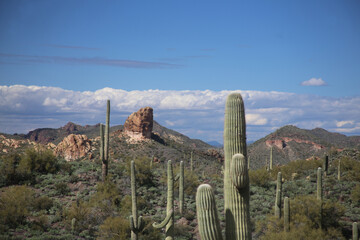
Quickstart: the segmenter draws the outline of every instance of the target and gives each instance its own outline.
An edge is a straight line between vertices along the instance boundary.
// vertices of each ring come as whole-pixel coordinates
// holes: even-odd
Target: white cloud
[[[323,86],[327,85],[325,81],[321,78],[312,78],[306,81],[304,81],[300,84],[303,86]]]
[[[119,89],[106,88],[95,91],[89,91],[81,92],[52,87],[14,85],[12,86],[0,86],[0,132],[15,133],[25,133],[30,130],[42,127],[51,127],[56,128],[64,125],[69,121],[84,125],[89,124],[94,124],[105,121],[106,100],[111,99],[111,124],[116,125],[124,123],[127,116],[142,107],[151,106],[154,110],[155,120],[161,124],[183,133],[190,137],[222,142],[222,136],[226,96],[233,91],[173,91],[159,90],[127,91]],[[304,95],[281,92],[243,91],[237,90],[243,95],[248,128],[248,140],[254,140],[264,136],[279,127],[289,124],[308,129],[318,127],[340,132],[360,135],[360,97],[334,98]]]

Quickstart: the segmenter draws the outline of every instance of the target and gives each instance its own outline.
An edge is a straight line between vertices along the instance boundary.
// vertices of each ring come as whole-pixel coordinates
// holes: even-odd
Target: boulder
[[[125,134],[136,140],[149,139],[151,138],[151,136],[153,125],[153,109],[150,107],[144,107],[130,115],[125,122],[124,126],[124,130]]]
[[[58,144],[54,151],[54,153],[58,156],[64,157],[66,161],[72,161],[85,156],[90,152],[91,148],[91,142],[87,137],[86,135],[79,135],[71,134],[69,135],[63,139],[63,141]]]

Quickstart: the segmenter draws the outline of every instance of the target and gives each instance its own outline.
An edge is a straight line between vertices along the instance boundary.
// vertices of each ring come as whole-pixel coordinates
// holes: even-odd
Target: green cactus
[[[284,200],[284,231],[288,232],[289,230],[290,232],[290,202],[288,197],[285,197]]]
[[[191,151],[190,162],[190,171],[193,172],[193,151]]]
[[[71,223],[71,229],[72,233],[75,233],[76,225],[76,218],[72,218]]]
[[[270,155],[269,166],[269,170],[272,170],[273,168],[273,148],[271,145],[270,151]]]
[[[339,159],[338,164],[338,177],[337,175],[338,181],[341,181],[341,159]]]
[[[131,237],[132,240],[137,240],[138,238],[138,233],[142,231],[144,227],[144,222],[141,216],[139,218],[138,215],[137,206],[136,187],[135,165],[134,161],[131,161],[131,186],[132,206],[132,214],[130,217]]]
[[[196,195],[196,208],[198,224],[199,228],[199,232],[201,239],[212,240],[222,240],[221,231],[216,206],[214,193],[211,186],[207,184],[203,184],[198,187]]]
[[[320,166],[317,170],[317,200],[320,200],[321,202],[322,198],[322,169]]]
[[[167,195],[167,207],[166,218],[160,224],[154,223],[153,222],[153,227],[156,228],[162,228],[166,226],[166,230],[165,233],[166,237],[165,240],[173,240],[174,238],[174,186],[174,180],[172,164],[171,160],[168,161],[167,174],[167,184],[168,188]]]
[[[250,156],[248,156],[248,162],[247,160],[248,166],[248,170],[250,170]]]
[[[184,205],[184,164],[182,160],[180,163],[180,169],[179,186],[179,210],[181,215],[183,215]]]
[[[281,203],[282,185],[282,176],[281,172],[278,172],[277,179],[276,197],[275,204],[275,216],[280,219],[281,217]]]
[[[328,174],[328,157],[326,154],[323,159],[323,164],[324,176],[327,176]]]
[[[107,100],[107,108],[106,119],[105,132],[103,124],[100,124],[100,156],[102,163],[102,180],[105,181],[108,174],[109,153],[109,131],[110,113],[110,100]]]
[[[224,187],[225,209],[226,230],[225,228],[226,239],[238,240],[243,239],[251,239],[251,234],[249,206],[249,183],[247,167],[246,131],[244,105],[241,95],[237,93],[233,93],[228,96],[225,109],[224,134],[225,169],[224,174]],[[234,166],[238,166],[238,168],[234,168]]]
[[[352,238],[353,240],[357,240],[359,239],[358,234],[358,226],[357,222],[354,222],[353,225],[352,234]]]

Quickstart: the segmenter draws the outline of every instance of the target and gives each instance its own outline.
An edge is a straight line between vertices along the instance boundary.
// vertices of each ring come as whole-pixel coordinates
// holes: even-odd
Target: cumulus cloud
[[[325,81],[321,78],[312,78],[306,81],[304,81],[300,84],[303,86],[323,86],[327,85]]]
[[[240,92],[244,98],[247,126],[248,140],[256,140],[285,125],[291,124],[308,129],[320,127],[333,131],[354,135],[360,135],[360,112],[357,108],[360,104],[360,97],[332,98],[313,95],[305,95],[282,92],[244,91],[240,90],[234,91],[213,91],[209,90],[179,91],[161,90],[127,91],[119,89],[105,88],[94,91],[87,91],[81,92],[52,87],[14,85],[12,86],[0,86],[0,132],[13,133],[25,133],[35,128],[48,127],[57,128],[64,125],[69,121],[84,125],[89,124],[94,124],[105,121],[106,103],[107,98],[111,100],[111,125],[124,124],[126,117],[141,107],[150,106],[154,109],[154,119],[164,126],[175,130],[194,138],[223,142],[224,108],[227,95],[233,92]]]

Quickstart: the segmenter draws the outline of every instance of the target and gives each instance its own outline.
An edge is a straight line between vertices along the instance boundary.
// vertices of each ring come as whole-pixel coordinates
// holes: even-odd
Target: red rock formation
[[[282,149],[286,147],[288,142],[294,141],[298,143],[303,143],[313,145],[313,147],[315,150],[319,150],[325,148],[325,146],[323,146],[314,142],[307,140],[300,139],[294,138],[284,137],[282,137],[278,139],[274,139],[268,140],[266,141],[266,145],[270,147],[271,146],[275,146],[279,148],[280,149]]]
[[[150,107],[144,107],[146,108],[142,108],[136,112],[132,113],[127,119],[125,122],[124,127],[124,131],[127,135],[136,140],[149,139],[151,138],[151,136],[153,125],[153,109]]]
[[[71,134],[69,135],[63,139],[63,141],[58,144],[54,151],[54,152],[57,156],[61,156],[65,158],[65,160],[70,161],[72,161],[85,156],[88,154],[91,149],[91,143],[89,139],[88,139],[86,135],[79,135]]]

